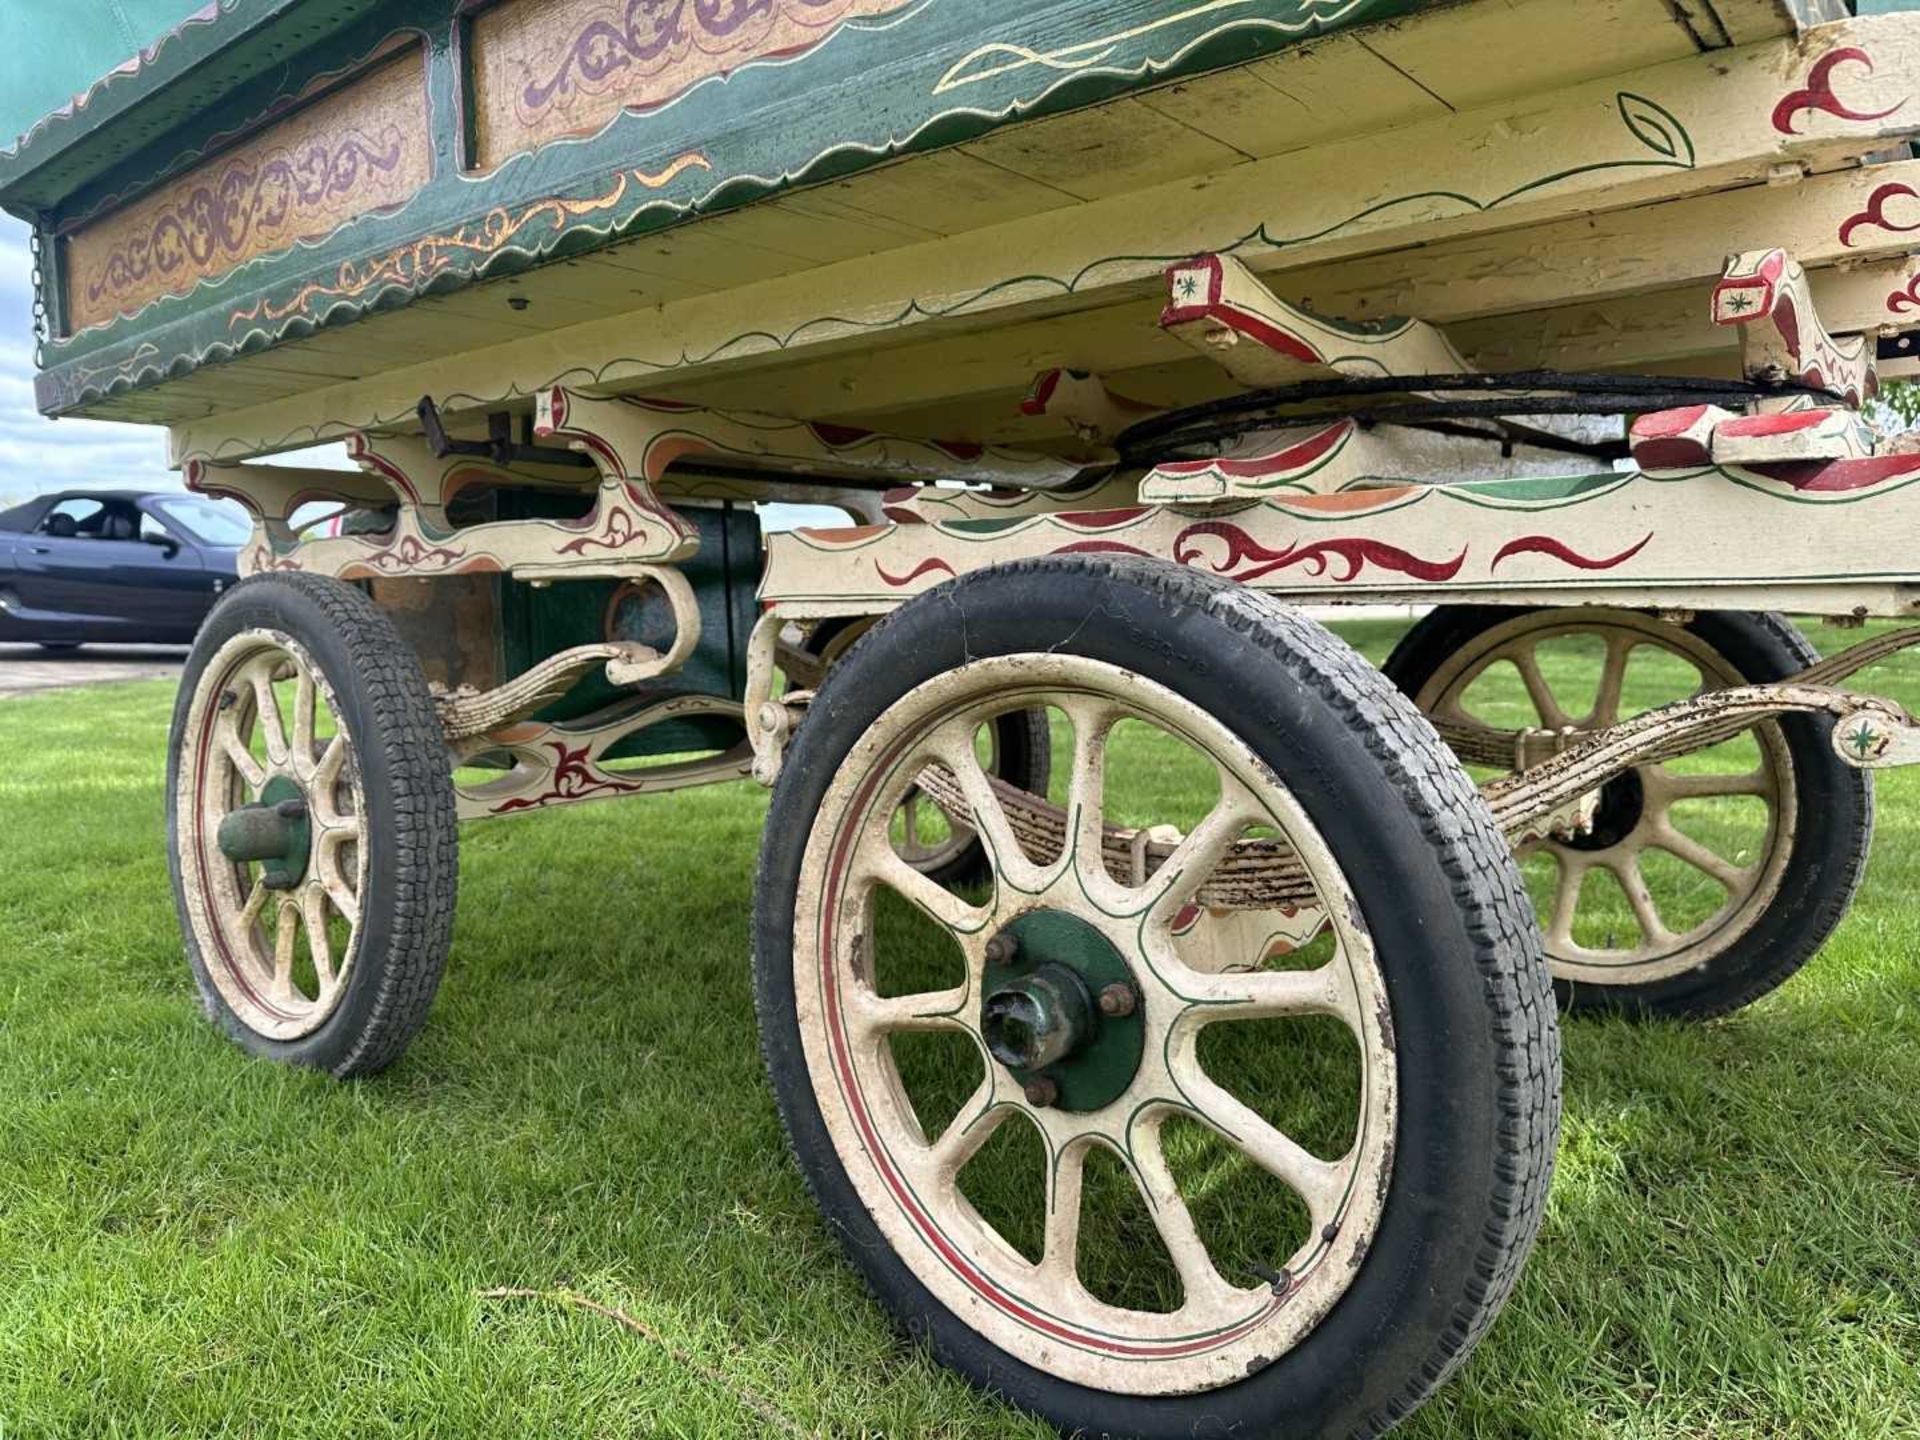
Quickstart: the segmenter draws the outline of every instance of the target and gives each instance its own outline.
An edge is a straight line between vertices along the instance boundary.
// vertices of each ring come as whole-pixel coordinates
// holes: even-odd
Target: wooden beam
[[[789,363],[800,354],[894,344],[925,328],[974,328],[1143,294],[1167,261],[1208,250],[1230,251],[1257,270],[1276,271],[1549,223],[1752,182],[1832,166],[1881,150],[1920,121],[1912,77],[1920,72],[1920,28],[1898,16],[1831,26],[1807,36],[1674,62],[1633,74],[1235,167],[1209,176],[1043,212],[963,236],[931,240],[663,307],[641,328],[625,315],[483,347],[422,365],[238,411],[216,423],[176,427],[174,455],[226,458],[306,443],[364,425],[398,423],[421,393],[457,393],[456,405],[481,406],[555,382],[649,388],[696,370],[711,373]],[[1842,238],[1850,246],[1873,246],[1920,197],[1888,191]],[[1800,197],[1777,197],[1763,212],[1769,229],[1798,212]],[[1584,275],[1561,275],[1555,302],[1589,289]],[[1848,57],[1816,75],[1816,68],[1853,49],[1870,55],[1874,69]],[[1770,233],[1766,238],[1812,258],[1809,247]],[[372,342],[385,321],[365,326]]]

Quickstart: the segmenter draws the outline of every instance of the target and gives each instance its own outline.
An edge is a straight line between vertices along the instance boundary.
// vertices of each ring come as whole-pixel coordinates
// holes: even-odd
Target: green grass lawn
[[[400,1066],[351,1086],[250,1061],[199,1017],[167,893],[161,791],[170,686],[144,683],[0,703],[0,1437],[67,1435],[1043,1435],[905,1347],[840,1259],[787,1158],[757,1057],[747,961],[751,874],[766,797],[752,785],[577,809],[466,830],[455,954],[429,1028]],[[1734,1019],[1692,1030],[1577,1021],[1566,1026],[1566,1133],[1546,1231],[1516,1298],[1463,1374],[1402,1433],[1425,1437],[1908,1437],[1920,1426],[1920,775],[1883,776],[1877,850],[1858,908],[1823,956],[1779,993]],[[483,1299],[498,1287],[571,1291],[626,1313],[645,1333],[553,1299]],[[1877,671],[1883,692],[1920,706],[1920,663],[1909,657]],[[1348,633],[1378,660],[1394,629],[1355,625]],[[1814,631],[1829,650],[1858,634]]]

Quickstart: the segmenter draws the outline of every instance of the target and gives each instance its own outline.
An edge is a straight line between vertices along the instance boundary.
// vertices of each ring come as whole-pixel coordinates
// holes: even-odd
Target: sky
[[[0,506],[50,490],[72,487],[151,488],[179,487],[181,478],[166,467],[166,432],[161,428],[76,419],[48,420],[37,413],[33,398],[33,353],[31,261],[26,224],[0,214]]]

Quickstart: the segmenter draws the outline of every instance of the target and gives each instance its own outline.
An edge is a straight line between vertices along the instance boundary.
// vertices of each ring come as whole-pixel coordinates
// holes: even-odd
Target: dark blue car
[[[217,597],[237,580],[237,553],[250,534],[249,522],[237,505],[174,492],[73,491],[43,496],[0,514],[0,642],[28,640],[56,650],[86,643],[189,644]]]

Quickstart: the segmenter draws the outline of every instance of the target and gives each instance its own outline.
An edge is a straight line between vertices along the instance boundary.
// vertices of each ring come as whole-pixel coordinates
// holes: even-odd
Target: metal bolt
[[[1137,997],[1132,987],[1124,982],[1116,982],[1103,988],[1098,995],[1098,1005],[1102,1015],[1111,1018],[1123,1018],[1134,1013],[1137,1006]]]
[[[278,803],[274,811],[280,818],[292,821],[304,820],[308,814],[308,805],[303,799],[289,798]]]
[[[1329,1223],[1322,1229],[1321,1238],[1326,1244],[1333,1244],[1337,1239],[1341,1230],[1337,1223]]]
[[[1018,941],[1012,936],[1003,932],[990,939],[986,947],[985,956],[988,962],[997,965],[1005,965],[1011,963],[1018,953]]]
[[[1028,1081],[1024,1088],[1025,1098],[1030,1105],[1036,1108],[1047,1108],[1055,1104],[1059,1097],[1059,1089],[1055,1080],[1042,1076]]]
[[[1276,1271],[1256,1262],[1249,1267],[1263,1281],[1267,1283],[1272,1294],[1277,1297],[1284,1297],[1292,1287],[1293,1279],[1289,1270],[1283,1269]]]
[[[509,308],[517,312],[522,312],[528,309],[530,305],[530,301],[528,297],[515,295],[508,298]]]

